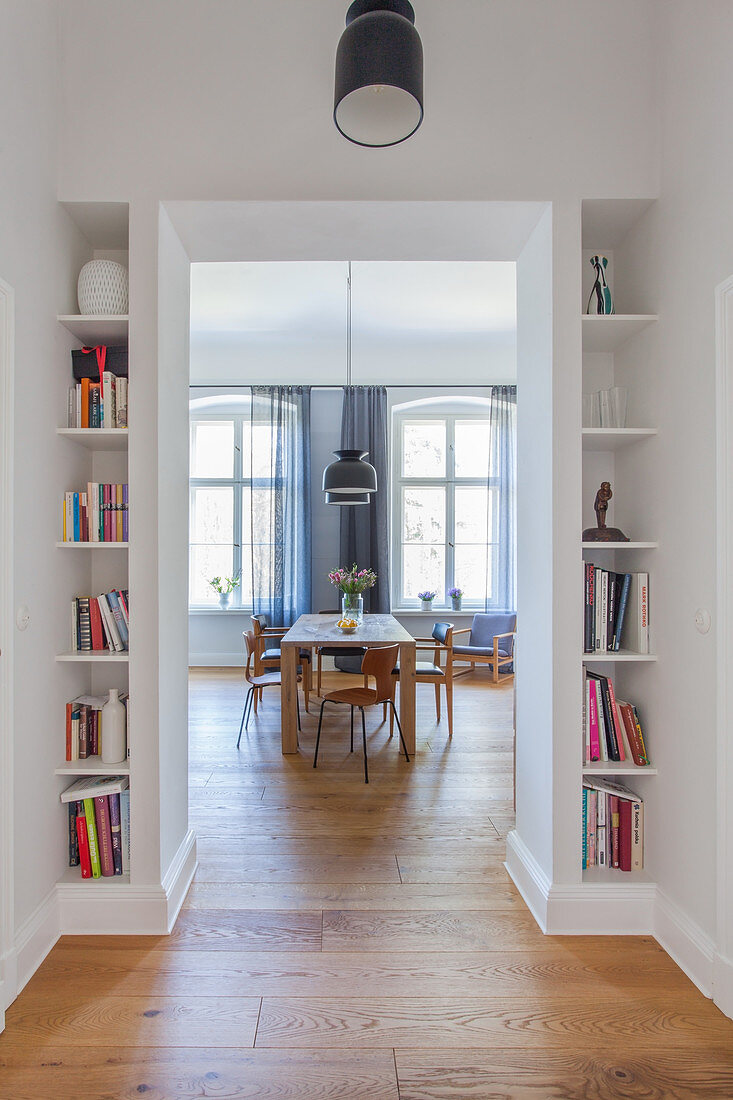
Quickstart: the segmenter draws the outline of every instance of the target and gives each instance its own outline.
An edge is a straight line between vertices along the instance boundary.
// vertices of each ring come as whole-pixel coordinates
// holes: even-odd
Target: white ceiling
[[[515,264],[510,262],[450,261],[356,261],[352,263],[352,311],[354,340],[376,338],[409,343],[449,339],[486,340],[487,348],[495,341],[513,342],[516,326]],[[345,340],[347,308],[347,263],[343,261],[196,263],[192,265],[191,328],[193,338],[239,334],[251,340]]]

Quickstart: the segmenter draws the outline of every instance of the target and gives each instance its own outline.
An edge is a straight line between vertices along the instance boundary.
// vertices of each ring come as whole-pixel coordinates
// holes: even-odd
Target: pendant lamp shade
[[[368,495],[377,490],[377,477],[375,468],[364,460],[369,452],[358,449],[344,449],[334,451],[337,461],[330,464],[324,469],[322,487],[323,491],[327,493],[327,503],[342,503],[338,498],[344,495]],[[361,501],[351,500],[343,503],[364,503]]]
[[[370,493],[345,493],[325,492],[325,503],[330,505],[347,506],[351,506],[369,504],[370,500]]]
[[[335,75],[334,121],[342,135],[356,144],[371,147],[383,147],[400,143],[414,134],[423,120],[423,54],[421,41],[415,26],[414,8],[407,0],[354,0],[347,11],[346,26],[337,49]]]

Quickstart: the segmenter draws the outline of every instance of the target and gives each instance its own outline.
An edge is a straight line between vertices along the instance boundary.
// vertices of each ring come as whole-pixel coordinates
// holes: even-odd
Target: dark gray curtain
[[[340,508],[340,564],[347,568],[355,562],[360,566],[373,569],[378,575],[377,585],[364,593],[365,610],[375,613],[390,613],[389,525],[388,414],[386,387],[377,386],[345,386],[342,413],[341,448],[361,448],[369,451],[368,461],[376,468],[378,491],[371,495],[370,504]]]
[[[250,453],[252,477],[251,512],[250,520],[252,536],[252,580],[254,612],[267,614],[271,626],[289,626],[302,614],[311,611],[311,489],[310,386],[274,386],[270,387],[252,387]]]
[[[498,488],[497,511],[497,547],[493,580],[493,592],[487,576],[486,610],[500,609],[510,611],[516,611],[516,386],[493,386],[490,390],[490,430],[489,477]]]

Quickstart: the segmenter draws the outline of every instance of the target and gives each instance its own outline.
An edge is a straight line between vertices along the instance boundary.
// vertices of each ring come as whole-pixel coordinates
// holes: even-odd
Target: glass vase
[[[363,618],[364,610],[363,598],[361,594],[355,593],[343,593],[341,602],[342,612],[342,618],[351,618],[361,622]]]

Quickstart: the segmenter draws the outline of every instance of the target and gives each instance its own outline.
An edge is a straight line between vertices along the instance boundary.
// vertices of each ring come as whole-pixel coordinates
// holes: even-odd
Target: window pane
[[[403,566],[402,589],[404,598],[416,599],[419,592],[428,589],[436,591],[438,601],[443,603],[445,592],[445,549],[443,545],[432,546],[405,545],[403,549]]]
[[[478,543],[485,544],[491,540],[493,519],[491,505],[493,501],[486,489],[480,486],[455,486],[455,541],[465,543]]]
[[[276,448],[275,444],[276,432],[274,434],[269,424],[255,423],[252,427],[252,477],[271,479],[276,459]]]
[[[232,420],[225,421],[192,421],[191,426],[191,451],[190,460],[191,476],[197,478],[229,478],[233,477],[234,425]]]
[[[489,447],[490,441],[489,420],[455,420],[455,477],[474,477],[489,478]]]
[[[233,546],[211,546],[191,545],[190,553],[189,601],[194,604],[217,604],[218,595],[207,582],[215,576],[223,577],[232,575],[233,567]]]
[[[402,441],[403,452],[402,459],[402,477],[420,477],[425,478],[446,476],[446,429],[445,422],[440,420],[404,422]]]
[[[465,601],[483,601],[485,597],[492,598],[492,572],[489,568],[487,577],[487,546],[456,544],[454,555],[455,566],[454,573],[454,584],[463,589]],[[490,562],[493,561],[493,547],[488,549],[491,555]]]
[[[430,488],[403,488],[402,527],[402,543],[445,543],[445,488]]]
[[[193,489],[191,493],[190,526],[190,543],[217,544],[230,544],[234,543],[233,522],[233,489],[228,487],[202,487]]]

